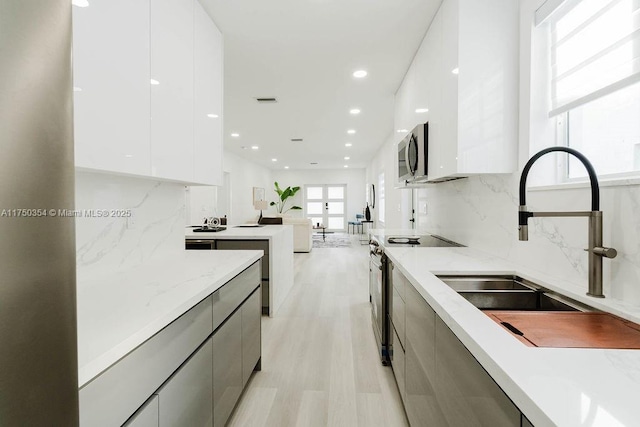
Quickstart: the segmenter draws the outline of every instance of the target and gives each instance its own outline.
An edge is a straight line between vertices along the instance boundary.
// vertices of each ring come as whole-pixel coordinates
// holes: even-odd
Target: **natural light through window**
[[[550,33],[550,109],[549,116],[557,125],[557,145],[567,145],[580,151],[590,159],[599,175],[626,174],[640,170],[640,2],[633,0],[567,0],[550,15],[547,28]],[[569,180],[586,177],[586,171],[576,159],[570,159],[563,166],[565,179]]]

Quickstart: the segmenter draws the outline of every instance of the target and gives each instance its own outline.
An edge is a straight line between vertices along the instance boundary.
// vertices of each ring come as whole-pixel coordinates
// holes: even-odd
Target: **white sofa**
[[[305,218],[283,217],[283,225],[293,225],[293,242],[294,252],[310,252],[312,247],[312,238],[313,228],[311,220]]]

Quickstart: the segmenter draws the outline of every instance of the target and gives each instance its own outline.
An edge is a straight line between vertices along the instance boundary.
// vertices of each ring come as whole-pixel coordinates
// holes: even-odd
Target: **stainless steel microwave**
[[[428,152],[428,123],[416,126],[398,145],[398,182],[402,183],[423,182],[427,180]]]

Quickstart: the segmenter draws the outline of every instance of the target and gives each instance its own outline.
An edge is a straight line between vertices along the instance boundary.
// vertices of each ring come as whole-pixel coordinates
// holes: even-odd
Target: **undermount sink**
[[[457,292],[525,345],[538,347],[586,348],[640,349],[640,325],[631,322],[608,313],[604,313],[517,276],[446,276],[442,275],[437,277]]]
[[[452,288],[476,307],[482,310],[554,311],[577,311],[581,312],[592,311],[592,309],[578,302],[557,294],[540,286],[516,276],[438,276],[443,282]]]

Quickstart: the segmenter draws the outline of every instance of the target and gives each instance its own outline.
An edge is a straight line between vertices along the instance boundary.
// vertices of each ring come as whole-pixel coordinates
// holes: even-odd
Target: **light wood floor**
[[[352,236],[352,248],[315,248],[308,254],[295,254],[295,284],[286,301],[273,318],[262,317],[262,372],[255,372],[229,423],[230,426],[406,426],[407,423],[391,369],[382,366],[378,357],[371,323],[368,287],[368,246],[359,244],[357,236]]]

